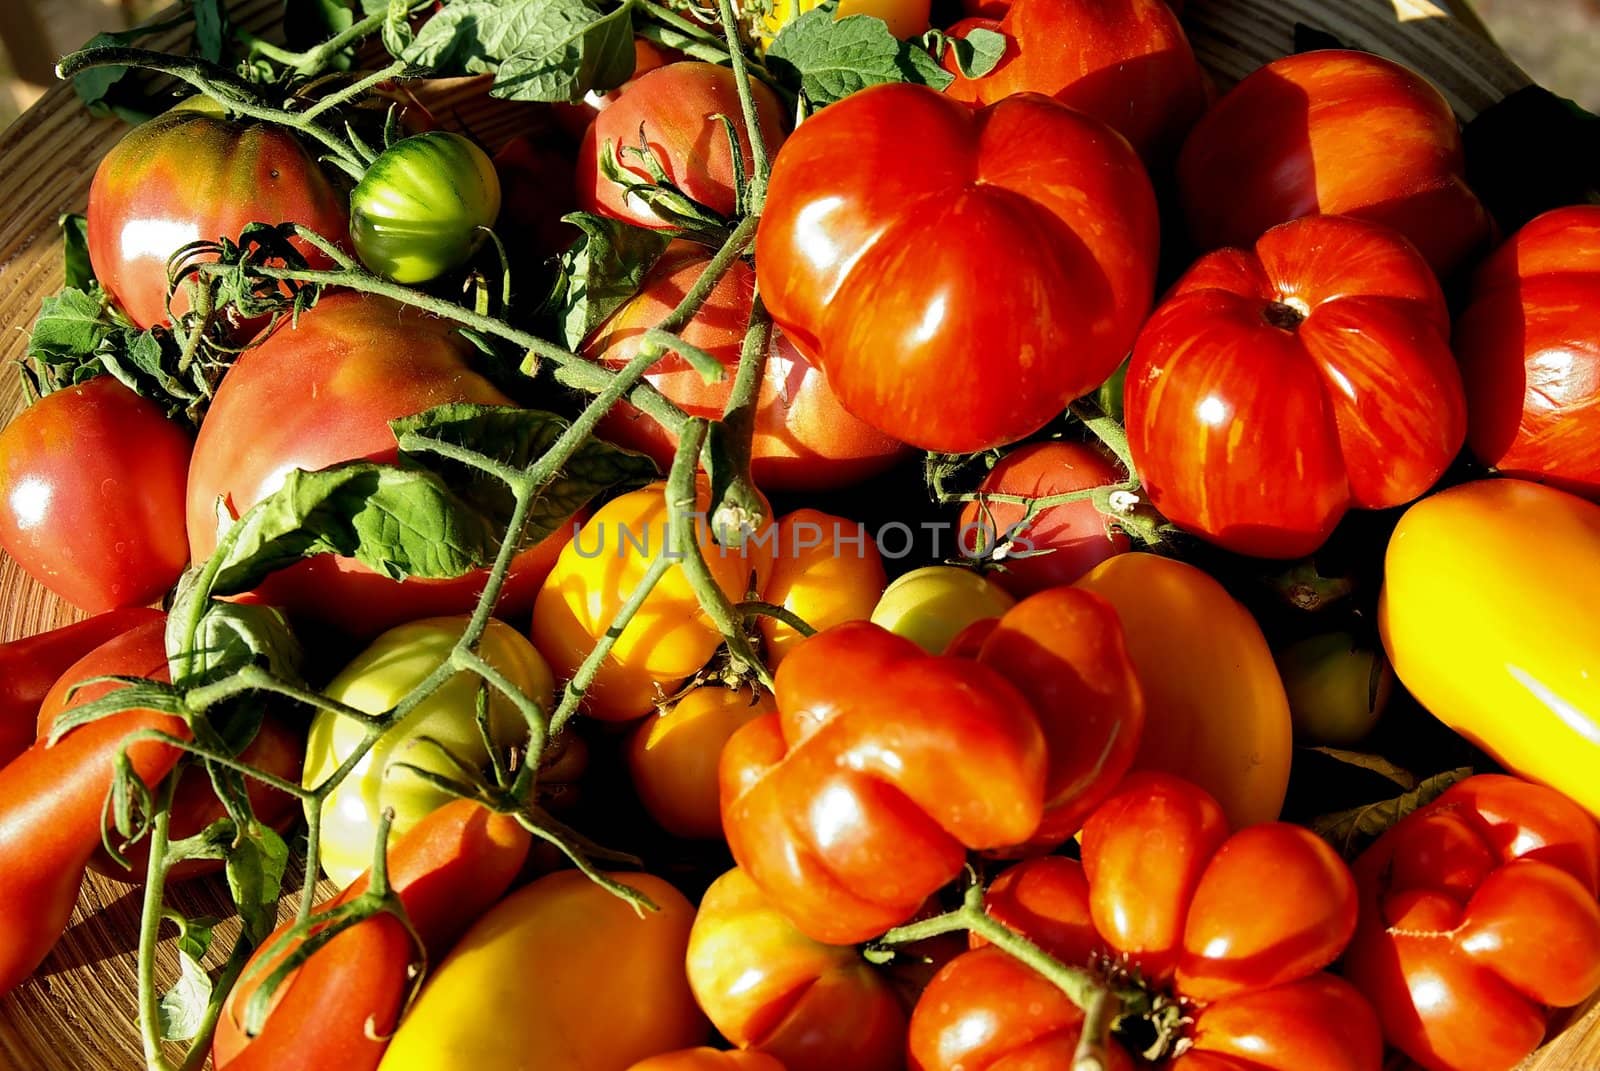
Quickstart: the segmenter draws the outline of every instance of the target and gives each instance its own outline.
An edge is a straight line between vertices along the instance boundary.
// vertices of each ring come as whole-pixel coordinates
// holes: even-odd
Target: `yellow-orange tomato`
[[[860,523],[812,509],[801,509],[780,518],[777,524],[777,558],[763,594],[764,600],[790,610],[818,631],[847,621],[868,619],[888,582],[877,546]],[[762,617],[758,625],[766,642],[769,664],[775,669],[789,650],[803,638],[797,631],[775,618]]]
[[[707,685],[691,689],[670,708],[645,718],[630,738],[626,755],[634,786],[646,810],[665,830],[679,837],[713,839],[722,836],[717,769],[724,743],[744,724],[776,709],[767,693],[755,694],[749,687],[736,689]]]
[[[1217,581],[1191,565],[1146,553],[1119,554],[1091,571],[1075,585],[1103,596],[1116,608],[1146,700],[1146,725],[1133,769],[1170,771],[1195,783],[1217,798],[1234,829],[1278,818],[1287,788],[1292,746],[1292,725],[1287,698],[1270,650],[1255,620]]]
[[[882,19],[895,37],[906,39],[924,33],[929,27],[930,0],[840,0],[835,18],[843,18],[853,15],[867,15]],[[765,41],[770,41],[787,24],[820,4],[822,0],[774,0],[771,12],[763,18],[756,30]]]
[[[532,639],[561,680],[570,679],[607,630],[655,560],[665,552],[678,557],[682,552],[669,541],[669,512],[660,483],[612,499],[575,532],[540,591],[534,607]],[[684,569],[672,564],[616,641],[584,696],[584,710],[601,720],[630,720],[648,714],[659,691],[672,691],[708,661],[721,641],[720,633],[702,611]],[[733,601],[741,601],[749,591],[762,591],[772,568],[773,539],[757,537],[738,550],[717,545],[702,515],[696,540],[720,589]],[[704,514],[710,498],[709,480],[702,475],[697,482],[697,507]]]
[[[655,1056],[634,1065],[629,1071],[786,1071],[783,1064],[773,1057],[760,1052],[718,1050],[706,1047],[699,1047]]]
[[[574,870],[545,876],[508,897],[475,924],[433,973],[388,1047],[379,1071],[518,1071],[549,1068],[564,1071],[623,1071],[647,1057],[703,1043],[708,1030],[685,980],[683,963],[695,910],[677,889],[653,875],[634,873],[611,875],[648,896],[659,910],[637,914],[630,905]]]
[[[905,1013],[887,976],[867,963],[855,945],[825,945],[802,934],[767,898],[742,869],[734,868],[717,879],[704,895],[689,938],[686,973],[696,998],[715,1026],[734,1045],[775,1055],[789,1071],[902,1071],[907,1029]]]
[[[1405,513],[1389,541],[1379,612],[1380,631],[1399,679],[1432,714],[1491,753],[1509,769],[1557,789],[1600,817],[1600,582],[1600,506],[1553,488],[1519,480],[1495,479],[1461,485],[1418,502]]]

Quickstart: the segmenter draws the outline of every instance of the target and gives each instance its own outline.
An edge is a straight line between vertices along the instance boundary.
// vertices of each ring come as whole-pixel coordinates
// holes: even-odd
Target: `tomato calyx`
[[[599,157],[600,171],[606,179],[620,187],[625,203],[637,202],[662,221],[665,229],[677,236],[715,247],[727,241],[734,230],[729,220],[711,208],[695,200],[673,182],[641,123],[637,145],[618,144],[608,139],[603,145]],[[713,117],[720,123],[731,146],[731,157],[736,174],[735,193],[742,215],[746,186],[739,140],[731,119],[723,114]]]
[[[1269,325],[1290,333],[1294,333],[1310,314],[1310,308],[1303,300],[1291,296],[1268,302],[1262,311],[1262,317]]]

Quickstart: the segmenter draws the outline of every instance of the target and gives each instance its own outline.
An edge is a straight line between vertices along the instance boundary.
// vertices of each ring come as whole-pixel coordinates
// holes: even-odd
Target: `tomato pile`
[[[128,132],[98,167],[85,216],[67,220],[67,285],[40,308],[23,373],[31,403],[0,433],[0,548],[85,620],[0,648],[0,994],[30,984],[67,926],[88,871],[142,887],[138,992],[125,994],[148,1069],[792,1071],[1381,1071],[1391,1051],[1430,1071],[1512,1071],[1600,988],[1600,207],[1553,204],[1533,219],[1474,191],[1458,118],[1424,76],[1374,54],[1332,47],[1279,58],[1232,88],[1213,87],[1165,0],[784,3],[461,0],[354,5],[303,51],[217,30],[196,2],[196,56],[99,43],[62,61],[63,76],[143,67],[199,91]],[[511,107],[522,134],[488,147],[424,108],[426,80],[467,75]],[[239,923],[185,917],[175,885],[225,885]],[[182,976],[163,977],[154,950],[175,937]]]

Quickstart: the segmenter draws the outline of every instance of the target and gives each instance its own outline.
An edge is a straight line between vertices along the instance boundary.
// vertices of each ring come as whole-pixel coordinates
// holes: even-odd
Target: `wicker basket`
[[[1488,38],[1465,7],[1454,15],[1424,0],[1190,0],[1186,17],[1197,54],[1225,87],[1270,59],[1292,51],[1296,22],[1327,31],[1348,44],[1391,56],[1429,75],[1466,120],[1530,81]],[[31,981],[0,1002],[0,1071],[131,1071],[145,1066],[134,1018],[135,960],[140,894],[137,888],[91,875],[65,936]],[[9,328],[0,339],[0,359],[20,359],[40,300],[64,284],[56,221],[63,212],[83,210],[95,165],[124,131],[119,122],[91,119],[66,86],[58,86],[0,137],[0,323]],[[28,578],[9,558],[0,557],[0,639],[14,638],[71,621],[77,615]],[[428,104],[491,144],[507,139],[526,123],[518,108],[487,103],[478,84],[445,85],[433,91]],[[1600,1009],[1595,1009],[1530,1061],[1526,1071],[1593,1071],[1600,1066]],[[177,905],[191,914],[227,915],[225,893],[203,881],[176,889]],[[239,0],[232,12],[237,23],[257,31],[270,28],[281,10],[281,0]],[[0,375],[0,414],[10,414],[22,405],[17,377]],[[176,974],[176,952],[164,946],[160,970],[169,977]],[[178,47],[179,36],[154,37],[153,47]],[[232,936],[225,923],[217,946],[225,948]]]

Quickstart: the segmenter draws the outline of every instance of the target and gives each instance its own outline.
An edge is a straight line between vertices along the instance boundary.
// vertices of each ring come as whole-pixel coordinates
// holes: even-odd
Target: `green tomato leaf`
[[[515,501],[506,483],[479,468],[431,452],[428,444],[438,442],[468,449],[489,460],[522,469],[547,452],[569,425],[563,417],[536,410],[459,403],[442,406],[410,417],[390,422],[406,462],[432,470],[466,501],[493,520],[502,530],[509,522]],[[659,475],[652,459],[592,437],[585,442],[537,497],[522,544],[530,547],[558,529],[599,493],[620,485],[647,483]]]
[[[293,683],[300,682],[303,651],[281,612],[272,607],[231,603],[211,599],[200,583],[201,569],[191,567],[178,582],[167,621],[166,641],[172,680],[184,685],[230,675],[249,665],[266,667],[276,678]]]
[[[94,353],[116,327],[108,315],[106,298],[98,291],[69,288],[43,299],[28,342],[28,355],[45,364],[56,365],[75,364]]]
[[[165,918],[176,923],[179,928],[177,946],[180,957],[180,976],[172,987],[159,1000],[158,1011],[162,1037],[168,1041],[185,1042],[197,1037],[204,1025],[213,990],[213,982],[201,962],[211,944],[216,920],[207,918],[190,920],[174,912],[163,912]]]
[[[1007,38],[999,32],[985,28],[976,28],[963,37],[950,36],[946,39],[955,56],[957,65],[963,76],[969,78],[983,77],[993,71],[1003,57],[1007,46]]]
[[[560,322],[564,339],[569,346],[577,349],[589,335],[637,292],[646,276],[672,240],[670,234],[641,228],[616,220],[581,212],[562,217],[583,231],[582,237],[562,256],[561,271],[554,291],[546,303]]]
[[[1346,860],[1353,859],[1373,839],[1381,835],[1408,815],[1435,800],[1453,785],[1475,773],[1472,767],[1461,767],[1424,779],[1413,789],[1397,797],[1322,816],[1310,822],[1310,828],[1334,847]]]
[[[802,96],[811,109],[820,108],[874,85],[909,82],[943,90],[954,78],[918,46],[897,40],[882,20],[868,15],[853,15],[834,20],[834,5],[828,4],[810,10],[785,26],[767,49],[767,65],[782,83]]]
[[[605,15],[583,0],[559,0],[539,4],[524,29],[521,48],[501,61],[491,95],[503,99],[550,102],[579,101],[588,91],[614,89],[632,76],[635,61],[631,8],[626,4]]]
[[[221,63],[226,56],[229,31],[229,22],[224,0],[191,0],[191,10],[195,23],[194,43],[196,54],[213,63]]]
[[[246,933],[256,945],[265,940],[275,927],[278,901],[289,856],[288,844],[271,828],[257,824],[254,829],[247,831],[227,858],[225,872],[230,892],[243,920]]]
[[[87,292],[96,282],[88,251],[86,216],[80,213],[69,213],[61,216],[59,222],[63,235],[66,288]]]

